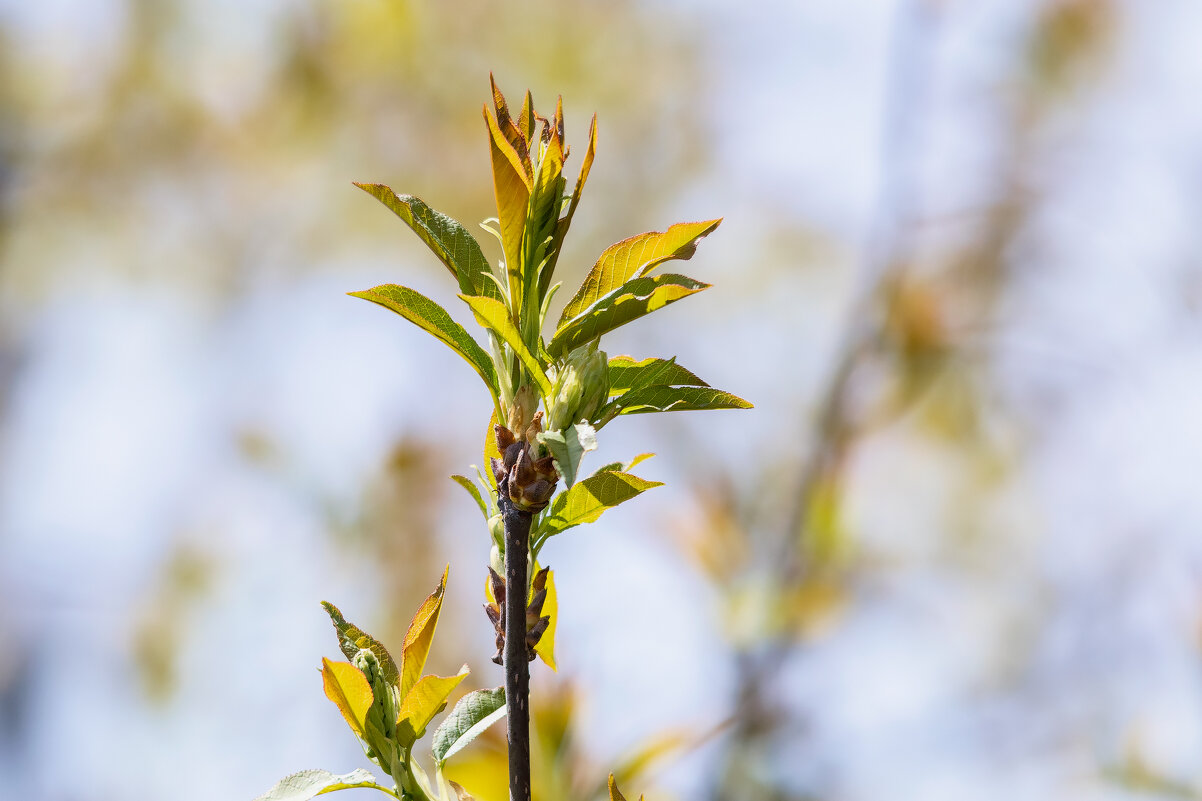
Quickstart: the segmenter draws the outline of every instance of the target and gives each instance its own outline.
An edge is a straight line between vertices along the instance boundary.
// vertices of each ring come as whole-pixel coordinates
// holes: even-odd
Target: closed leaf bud
[[[542,432],[542,428],[543,412],[540,411],[535,413],[530,423],[525,430],[524,437],[525,441],[532,446],[536,443],[538,434]]]
[[[494,426],[494,436],[498,451],[503,455],[511,444],[515,443],[515,436],[511,430],[502,425],[498,424]]]
[[[609,388],[608,369],[608,358],[605,352],[599,349],[595,340],[572,351],[558,370],[549,403],[548,430],[560,431],[581,420],[591,421],[607,400]]]
[[[500,512],[491,516],[488,521],[489,532],[494,544],[493,549],[497,551],[500,556],[503,556],[504,540],[504,526],[503,519]],[[499,572],[502,568],[496,568]]]
[[[524,431],[533,419],[539,402],[539,397],[531,385],[523,385],[517,392],[510,407],[507,421],[509,430],[517,435]]]

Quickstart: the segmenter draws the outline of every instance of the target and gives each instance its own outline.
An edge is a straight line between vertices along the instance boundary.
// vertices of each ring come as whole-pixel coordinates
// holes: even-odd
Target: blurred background
[[[559,538],[544,552],[559,582],[558,675],[535,664],[536,799],[593,799],[616,768],[627,796],[654,800],[1202,798],[1202,55],[1202,6],[1191,0],[855,0],[851,2],[406,2],[402,0],[0,0],[0,799],[45,801],[250,799],[295,769],[364,767],[362,752],[319,687],[319,658],[338,654],[321,599],[392,645],[450,561],[448,600],[429,666],[443,675],[468,662],[475,687],[502,684],[481,597],[489,540],[472,502],[445,477],[478,462],[490,403],[467,366],[405,321],[343,293],[395,281],[433,296],[470,326],[441,267],[403,225],[350,181],[384,182],[474,226],[494,213],[483,119],[490,70],[511,98],[529,87],[544,114],[562,93],[576,174],[592,112],[599,114],[598,155],[559,270],[573,286],[610,242],[678,221],[726,217],[683,270],[716,288],[612,336],[610,354],[669,355],[756,409],[625,418],[606,428],[592,466],[656,450],[636,472],[668,485]],[[496,736],[462,753],[457,776],[486,801],[503,801]]]

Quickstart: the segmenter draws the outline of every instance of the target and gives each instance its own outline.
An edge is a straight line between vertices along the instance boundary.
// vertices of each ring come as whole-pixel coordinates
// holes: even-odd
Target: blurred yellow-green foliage
[[[542,108],[562,94],[575,174],[592,112],[599,114],[598,155],[559,270],[573,286],[607,243],[684,219],[726,218],[689,267],[716,289],[615,337],[614,353],[683,355],[687,367],[756,403],[756,412],[633,422],[605,437],[596,464],[658,451],[640,470],[668,487],[555,543],[559,673],[535,669],[535,799],[604,798],[611,769],[629,797],[738,799],[1199,797],[1202,786],[1198,653],[1202,513],[1198,225],[1202,16],[1194,4],[1079,0],[857,3],[408,3],[395,0],[51,0],[0,5],[0,633],[0,799],[250,798],[295,768],[347,771],[364,763],[312,670],[335,652],[321,598],[393,645],[444,563],[455,564],[430,671],[447,675],[466,660],[477,688],[502,683],[480,594],[489,540],[467,500],[444,478],[476,461],[489,405],[470,374],[437,347],[342,293],[398,280],[455,307],[437,266],[413,236],[350,181],[383,181],[474,227],[493,213],[483,122],[489,71],[510,94],[529,86]],[[503,799],[503,745],[496,730],[454,760],[451,774],[482,799]]]

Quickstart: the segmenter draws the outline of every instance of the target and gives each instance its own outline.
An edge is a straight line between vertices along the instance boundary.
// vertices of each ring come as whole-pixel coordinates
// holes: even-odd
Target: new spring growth
[[[552,457],[548,456],[536,457],[537,436],[542,430],[541,421],[543,412],[537,412],[519,439],[512,430],[498,424],[494,429],[496,444],[502,456],[501,460],[492,457],[491,465],[498,487],[507,486],[510,500],[522,511],[534,513],[543,509],[553,495],[558,477]],[[524,420],[516,411],[511,411],[510,419],[520,424]],[[519,406],[515,400],[514,410]]]
[[[373,701],[365,716],[364,725],[369,757],[391,774],[397,761],[396,743],[397,702],[394,689],[385,678],[377,656],[369,649],[363,648],[353,657],[352,664],[364,674],[372,691]]]
[[[548,431],[561,431],[580,421],[592,422],[607,400],[609,392],[608,355],[598,347],[598,342],[594,340],[571,351],[562,367],[557,372],[551,396],[548,400]]]
[[[527,661],[533,661],[536,655],[535,649],[551,622],[550,616],[543,615],[543,608],[548,594],[547,583],[550,572],[548,568],[542,568],[533,578],[525,618]],[[491,661],[502,666],[505,638],[505,607],[506,589],[504,580],[495,569],[489,568],[489,588],[495,600],[484,605],[487,616],[493,624],[496,635],[495,643],[497,650]]]

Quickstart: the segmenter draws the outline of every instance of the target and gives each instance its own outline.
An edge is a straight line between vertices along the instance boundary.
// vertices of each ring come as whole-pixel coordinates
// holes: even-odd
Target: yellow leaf
[[[503,739],[497,740],[485,734],[443,767],[447,778],[466,788],[472,796],[480,801],[509,801],[507,754]]]
[[[519,120],[519,124],[515,124],[510,114],[505,98],[496,83],[494,78],[490,73],[490,81],[498,127],[517,154],[521,164],[526,165],[529,160],[529,148],[531,136],[524,132],[529,126],[529,120]],[[530,98],[529,91],[526,98]]]
[[[496,484],[491,465],[491,459],[495,457],[499,461],[503,458],[497,446],[494,428],[498,422],[495,406],[489,420],[485,435],[483,455],[484,462],[483,469],[486,479],[491,487],[495,488]]]
[[[445,707],[449,695],[463,680],[470,672],[465,664],[457,675],[449,677],[441,677],[430,675],[422,677],[405,696],[399,711],[397,723],[398,735],[405,747],[409,747],[422,736],[434,716]]]
[[[608,788],[611,801],[627,801],[616,785],[614,774],[610,773],[608,781]]]
[[[514,308],[522,308],[521,287],[521,248],[528,203],[533,183],[533,176],[528,174],[525,164],[517,152],[499,128],[497,120],[484,108],[484,116],[488,126],[495,195],[502,241],[510,287],[510,302]]]
[[[401,682],[399,686],[400,697],[405,698],[420,678],[429,652],[440,612],[450,565],[448,565],[437,588],[424,601],[415,615],[406,634],[402,651]]]
[[[554,572],[549,569],[545,586],[547,592],[543,606],[543,616],[550,616],[550,622],[535,648],[536,653],[552,670],[558,672],[554,654],[555,636],[557,627],[558,615],[557,594],[554,582]],[[539,568],[536,563],[535,568],[536,574]]]
[[[360,738],[365,737],[365,723],[366,715],[374,700],[370,685],[362,672],[349,662],[333,662],[323,657],[322,677],[325,694],[337,706],[347,723]]]

